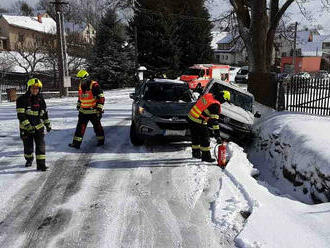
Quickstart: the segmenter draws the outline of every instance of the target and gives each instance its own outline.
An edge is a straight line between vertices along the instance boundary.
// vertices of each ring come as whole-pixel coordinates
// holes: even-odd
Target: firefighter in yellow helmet
[[[97,146],[104,145],[104,131],[101,122],[102,115],[104,111],[104,104],[105,100],[103,92],[99,84],[95,81],[90,79],[89,73],[85,70],[80,70],[76,76],[80,82],[78,94],[77,109],[79,111],[77,127],[73,138],[73,142],[68,145],[75,148],[79,149],[82,142],[83,138],[88,122],[91,121],[97,138]]]
[[[23,141],[24,149],[24,156],[26,160],[25,167],[31,167],[34,157],[33,153],[34,149],[34,142],[36,147],[35,154],[36,156],[37,170],[44,171],[48,168],[45,162],[46,157],[45,152],[44,127],[46,127],[47,132],[51,132],[51,127],[48,115],[46,103],[41,93],[42,86],[42,82],[37,78],[33,78],[28,81],[27,86],[27,92],[23,95],[18,98],[16,102],[16,107],[17,115],[19,122],[20,132],[20,136]]]
[[[192,143],[192,156],[206,162],[213,162],[216,160],[211,157],[210,148],[210,140],[208,126],[212,127],[217,143],[220,143],[221,141],[219,126],[219,116],[221,112],[221,104],[227,101],[228,103],[230,100],[230,92],[225,90],[221,91],[216,89],[212,92],[208,93],[200,97],[196,103],[191,109],[188,115],[188,119],[189,125],[191,131]]]

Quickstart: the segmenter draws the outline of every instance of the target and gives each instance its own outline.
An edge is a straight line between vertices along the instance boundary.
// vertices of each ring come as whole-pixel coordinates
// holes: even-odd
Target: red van
[[[215,78],[215,79],[219,79],[223,81],[229,82],[229,76],[230,66],[228,65],[205,64],[204,64],[195,64],[195,65],[188,68],[180,78],[181,81],[184,81],[188,83],[190,89],[194,89],[198,86],[205,87],[209,80]]]

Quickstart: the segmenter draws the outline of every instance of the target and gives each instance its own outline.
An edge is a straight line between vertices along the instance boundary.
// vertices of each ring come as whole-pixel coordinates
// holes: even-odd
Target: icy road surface
[[[244,219],[239,211],[248,210],[248,200],[245,194],[241,192],[236,183],[216,166],[209,166],[191,158],[189,143],[135,147],[130,144],[129,131],[131,112],[131,101],[128,96],[132,89],[106,92],[105,114],[102,120],[106,135],[106,145],[100,148],[95,146],[96,142],[91,124],[87,130],[81,150],[77,151],[67,146],[71,142],[77,120],[77,112],[75,108],[76,98],[52,99],[47,101],[50,118],[54,130],[46,135],[48,172],[36,172],[34,163],[33,168],[24,168],[24,159],[22,155],[22,145],[18,135],[18,127],[14,103],[1,103],[0,108],[1,148],[0,167],[0,247],[190,247],[235,247],[234,239],[242,228]]]

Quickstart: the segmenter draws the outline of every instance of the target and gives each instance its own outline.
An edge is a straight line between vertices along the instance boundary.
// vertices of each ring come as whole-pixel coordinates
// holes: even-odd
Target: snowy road
[[[129,141],[129,131],[131,106],[127,90],[107,93],[106,113],[103,119],[107,139],[104,148],[96,147],[92,128],[89,126],[81,151],[76,151],[67,147],[73,133],[77,114],[74,110],[74,98],[48,100],[48,106],[54,131],[47,135],[47,159],[50,170],[46,173],[37,173],[34,168],[26,169],[20,154],[21,144],[15,133],[17,129],[13,104],[8,103],[1,106],[3,114],[1,124],[11,135],[1,136],[2,142],[9,142],[11,146],[2,146],[0,178],[5,178],[1,181],[2,199],[6,204],[1,206],[0,219],[0,247],[234,247],[234,238],[242,227],[243,219],[239,213],[240,209],[237,204],[246,200],[233,184],[226,182],[225,186],[230,196],[223,195],[224,217],[236,225],[220,225],[214,217],[215,201],[221,193],[222,181],[231,181],[218,167],[199,163],[190,156],[189,143],[136,147],[132,146]],[[10,188],[7,193],[3,189]]]
[[[316,247],[321,248],[329,247],[330,239],[330,203],[310,205],[299,202],[292,196],[283,194],[280,190],[272,187],[266,182],[272,178],[271,173],[260,182],[251,176],[257,173],[247,158],[247,154],[236,144],[230,143],[228,147],[231,157],[225,172],[218,168],[191,158],[189,143],[171,144],[135,147],[129,143],[129,131],[131,112],[131,101],[128,96],[132,89],[124,89],[106,92],[105,114],[102,120],[106,135],[106,143],[104,147],[97,147],[92,127],[88,126],[81,150],[72,149],[67,146],[71,141],[77,121],[77,113],[75,109],[76,98],[51,99],[47,101],[53,131],[46,135],[47,151],[47,163],[51,170],[44,173],[35,171],[35,164],[30,168],[24,168],[23,148],[18,133],[18,122],[16,116],[15,103],[0,103],[0,247],[139,247],[143,248],[148,247],[234,247],[251,248]]]

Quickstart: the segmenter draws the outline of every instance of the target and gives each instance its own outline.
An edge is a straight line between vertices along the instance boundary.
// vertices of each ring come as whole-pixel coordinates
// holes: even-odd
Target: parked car
[[[311,77],[309,73],[307,72],[300,72],[298,73],[294,76],[305,79],[310,79]]]
[[[162,138],[166,138],[170,140],[188,140],[190,137],[190,132],[187,127],[187,115],[196,100],[197,100],[191,92],[187,83],[179,80],[161,79],[153,79],[145,82],[137,88],[135,93],[130,94],[130,98],[134,99],[132,106],[132,120],[130,130],[130,139],[133,145],[142,145],[146,139]]]
[[[235,80],[235,78],[238,72],[241,68],[239,67],[230,67],[229,70],[229,82],[234,82]]]
[[[248,78],[249,70],[248,66],[243,66],[237,73],[235,77],[235,83],[242,84],[247,84],[248,82]]]
[[[235,85],[231,83],[226,83],[220,80],[214,80],[216,79],[210,81],[208,85],[205,88],[202,94],[205,94],[211,92],[226,90],[231,93],[231,98],[230,103],[225,103],[221,105],[220,124],[220,133],[222,138],[235,141],[250,140],[252,137],[252,127],[255,118],[259,118],[260,116],[259,112],[254,113],[254,96],[250,93]]]

